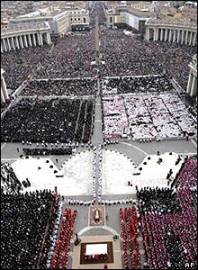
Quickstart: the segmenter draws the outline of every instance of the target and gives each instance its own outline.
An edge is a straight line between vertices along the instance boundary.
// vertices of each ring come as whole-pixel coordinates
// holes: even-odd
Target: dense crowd
[[[47,257],[50,245],[50,236],[52,232],[56,214],[57,203],[56,198],[50,191],[44,190],[22,194],[7,194],[1,191],[1,265],[2,269],[31,269],[46,268]]]
[[[23,151],[26,156],[41,155],[71,155],[72,153],[72,148],[70,145],[70,147],[54,149],[40,148],[23,148]]]
[[[189,69],[188,65],[191,61],[193,56],[196,52],[196,48],[178,44],[176,43],[171,44],[163,42],[147,42],[134,37],[126,36],[122,30],[117,30],[103,29],[101,35],[101,48],[102,60],[106,63],[101,65],[101,74],[105,76],[124,76],[128,75],[131,76],[140,75],[159,74],[166,72],[170,77],[174,77],[179,84],[186,90],[189,73]]]
[[[131,77],[124,77],[110,78],[103,80],[102,81],[102,87],[103,93],[104,95],[111,94],[120,94],[131,93],[150,92],[154,92],[158,93],[166,91],[170,91],[174,89],[172,84],[168,77],[164,74],[164,75],[151,76]]]
[[[1,137],[1,142],[18,142],[27,141],[33,143],[37,142],[58,143],[56,142],[64,143],[73,141],[86,143],[90,141],[92,134],[92,122],[94,107],[92,99],[51,99],[47,100],[39,99],[22,99],[7,111],[2,120]]]
[[[38,62],[43,60],[42,59],[42,55],[46,55],[49,50],[48,46],[45,45],[41,47],[29,47],[25,49],[22,49],[14,51],[6,52],[1,54],[1,66],[5,71],[4,75],[7,86],[10,89],[15,90],[20,86],[23,81],[28,79],[29,75],[33,76],[36,70]]]
[[[66,208],[64,212],[63,211],[62,222],[60,228],[60,234],[55,244],[54,242],[54,252],[50,269],[67,269],[68,262],[70,249],[71,247],[71,242],[70,242],[73,235],[74,230],[74,226],[75,220],[77,216],[77,210],[72,211],[70,208]]]
[[[95,1],[91,3],[93,4],[92,5],[90,11],[90,24],[93,28],[95,25],[95,19],[97,15],[98,17],[98,21],[99,25],[104,25],[106,23],[105,8],[105,4],[104,6],[101,2],[97,2]]]
[[[106,140],[110,139],[114,137],[119,138],[131,137],[135,140],[158,140],[170,138],[184,138],[195,137],[197,133],[197,125],[195,119],[188,110],[178,95],[174,93],[166,91],[167,92],[162,93],[155,91],[151,93],[147,92],[134,93],[125,95],[117,95],[113,87],[113,94],[110,89],[107,92],[112,94],[103,96],[103,132]],[[121,91],[125,91],[124,87]]]
[[[176,199],[176,194],[172,189],[168,188],[163,188],[161,189],[157,187],[158,188],[148,188],[144,187],[139,190],[137,190],[137,198],[139,202],[139,208],[140,214],[142,214],[148,212],[172,213],[177,213],[175,212],[181,211],[181,209]]]
[[[197,188],[197,160],[191,157],[189,158],[188,159],[186,163],[184,163],[181,173],[178,176],[176,180],[176,184],[178,188],[188,188],[192,189]]]
[[[197,216],[195,206],[193,203],[193,198],[192,187],[197,190],[197,183],[195,179],[195,175],[197,171],[197,165],[196,161],[189,157],[176,177],[176,180],[172,188],[158,189],[160,188],[144,188],[139,191],[137,187],[138,208],[139,206],[144,248],[146,257],[147,267],[153,269],[196,269],[197,263]]]
[[[101,52],[103,64],[100,67],[101,75],[105,76],[114,75],[118,76],[160,74],[166,72],[170,77],[174,77],[183,88],[186,89],[188,80],[189,70],[188,64],[191,62],[192,57],[196,52],[196,48],[175,43],[171,44],[163,42],[149,42],[125,35],[122,30],[111,30],[101,25]],[[32,47],[20,50],[3,53],[1,63],[6,72],[5,77],[9,89],[15,89],[25,80],[31,75],[35,79],[48,79],[72,77],[92,77],[97,75],[97,71],[91,63],[95,60],[95,46],[94,23],[95,17],[91,16],[91,20],[93,28],[90,32],[65,36],[64,38],[54,40],[52,46]],[[99,15],[99,23],[102,24],[101,17]],[[96,13],[93,9],[92,15]]]
[[[141,260],[139,244],[138,238],[139,234],[139,227],[138,222],[139,224],[139,218],[137,210],[135,206],[134,206],[130,208],[121,208],[120,211],[120,222],[122,242],[123,254],[124,265],[124,269],[142,269],[141,266]]]
[[[79,79],[71,80],[73,79],[65,80],[55,80],[48,79],[44,80],[36,80],[30,81],[20,94],[20,95],[31,96],[35,95],[40,96],[48,96],[52,95],[61,96],[63,95],[68,96],[74,95],[73,96],[94,95],[96,91],[96,81],[92,79]]]
[[[103,95],[113,95],[103,97],[104,130],[105,138],[109,139],[113,136],[119,137],[126,135],[136,139],[143,138],[161,138],[193,136],[196,132],[196,124],[177,95],[167,92],[172,90],[172,86],[166,75],[175,78],[182,87],[186,88],[189,71],[188,65],[196,49],[175,43],[171,44],[159,42],[148,42],[124,35],[122,30],[108,30],[103,28],[101,35],[101,47],[102,59],[105,63],[101,64],[101,74],[105,76],[114,75],[119,76],[161,74],[155,77],[129,78],[125,77],[103,81]],[[65,209],[57,242],[52,236],[52,231],[58,233],[60,224],[54,222],[57,217],[58,199],[51,191],[46,190],[20,194],[24,187],[32,185],[27,178],[22,184],[17,178],[11,166],[7,163],[1,165],[1,178],[2,182],[1,193],[1,269],[35,269],[50,267],[54,269],[59,268],[66,268],[68,264],[71,239],[77,214],[77,210]],[[193,194],[197,189],[197,167],[196,160],[188,159],[175,179],[171,184],[171,188],[143,188],[137,191],[137,195],[146,261],[149,269],[174,269],[197,268],[197,220],[193,202],[197,197]],[[31,77],[42,80],[31,80],[23,91],[22,95],[36,96],[65,95],[95,95],[95,79],[82,79],[82,77],[96,76],[96,70],[91,64],[95,57],[95,43],[94,36],[95,14],[99,15],[99,23],[102,24],[105,20],[103,8],[100,4],[96,3],[100,11],[91,10],[91,25],[93,29],[88,33],[76,34],[59,39],[54,39],[51,47],[47,46],[32,48],[27,48],[2,54],[2,66],[6,71],[5,78],[9,88],[15,89],[25,80]],[[22,99],[8,111],[2,119],[1,142],[54,143],[52,144],[77,142],[89,143],[93,132],[94,103],[92,99],[51,99],[45,100],[36,98]],[[121,235],[123,242],[124,268],[141,268],[141,262],[138,239],[139,233],[139,217],[136,207],[120,209]],[[101,149],[95,149],[93,165],[100,165],[93,178],[93,201],[88,203],[77,200],[69,200],[69,204],[86,205],[93,203],[95,199],[101,200],[102,188],[102,182],[101,167],[102,155]],[[64,154],[67,150],[71,155],[71,147],[59,149],[22,148],[26,155],[49,154]],[[115,201],[102,201],[107,205],[133,202],[124,199]],[[51,259],[47,261],[51,244],[53,248]],[[77,80],[62,80],[67,77],[81,77]],[[150,96],[149,91],[156,92]]]
[[[5,79],[8,87],[14,90],[19,87],[21,83],[31,77],[35,79],[47,79],[75,77],[84,77],[95,76],[96,72],[91,63],[95,58],[94,30],[81,34],[76,34],[64,37],[64,38],[56,40],[51,47],[46,45],[41,47],[30,47],[15,51],[7,52],[2,54],[1,65],[5,71]]]

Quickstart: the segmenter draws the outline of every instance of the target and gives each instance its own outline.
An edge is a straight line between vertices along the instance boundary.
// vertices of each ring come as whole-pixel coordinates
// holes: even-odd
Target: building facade
[[[90,21],[89,10],[84,9],[80,9],[76,8],[69,11],[69,17],[71,30],[84,30],[89,29]]]
[[[145,25],[146,21],[150,18],[151,14],[150,10],[144,9],[138,9],[131,7],[126,6],[128,5],[121,5],[111,8],[107,8],[105,12],[106,14],[107,25],[108,27],[112,27],[121,25],[125,25],[130,28],[135,30],[143,34],[145,33]]]
[[[28,24],[35,23],[42,23],[47,22],[50,27],[50,35],[52,35],[63,36],[66,32],[70,30],[70,28],[69,13],[66,11],[62,12],[58,9],[59,10],[52,8],[46,8],[41,10],[24,15],[11,20],[10,21],[10,25],[15,25],[25,23],[23,24],[30,23]]]
[[[49,24],[50,28],[50,35],[62,37],[69,31],[76,27],[77,26],[81,26],[85,28],[88,28],[90,23],[89,11],[85,9],[81,8],[77,8],[71,7],[68,6],[62,10],[58,8],[47,8],[21,16],[11,20],[10,22],[13,26],[19,23],[35,23],[46,22]]]
[[[171,19],[169,22],[158,19],[150,19],[145,23],[146,28],[145,39],[148,41],[161,41],[173,43],[175,42],[177,43],[184,44],[192,46],[196,46],[197,44],[197,25],[190,23],[185,23],[185,21],[176,23],[175,21],[171,23]]]
[[[24,48],[31,46],[41,46],[44,44],[51,44],[50,32],[50,28],[48,24],[44,22],[42,23],[31,23],[21,24],[11,25],[1,31],[1,53],[13,50]]]

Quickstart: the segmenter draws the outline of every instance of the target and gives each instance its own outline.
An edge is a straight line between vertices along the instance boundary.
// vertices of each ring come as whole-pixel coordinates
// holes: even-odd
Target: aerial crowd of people
[[[24,80],[28,80],[29,78],[38,79],[71,78],[96,76],[96,72],[94,68],[90,63],[95,60],[95,57],[94,30],[89,30],[91,31],[81,34],[75,34],[70,36],[66,36],[61,39],[59,38],[50,48],[47,44],[41,47],[30,47],[14,51],[6,52],[2,54],[1,65],[5,71],[5,78],[8,88],[15,90],[19,87]]]
[[[162,74],[164,72],[171,77],[175,78],[182,87],[186,90],[189,73],[189,69],[188,65],[191,61],[193,56],[196,52],[196,48],[174,43],[172,44],[164,42],[148,42],[134,37],[126,36],[121,29],[113,30],[104,28],[101,32],[101,50],[102,58],[100,70],[102,76],[128,76]]]
[[[140,213],[140,219],[142,230],[143,242],[146,258],[146,262],[148,269],[184,269],[188,268],[192,269],[196,269],[197,263],[197,250],[196,246],[197,236],[197,217],[195,203],[192,192],[192,188],[198,189],[197,188],[196,180],[197,168],[196,160],[190,157],[186,159],[177,176],[174,185],[170,188],[159,189],[159,188],[146,188],[137,189],[138,208]]]
[[[30,81],[22,91],[19,95],[26,96],[74,96],[95,95],[96,91],[96,80],[92,79],[85,79],[81,79],[55,80],[48,79],[44,80],[34,80]]]
[[[92,99],[63,99],[54,98],[46,100],[37,98],[22,99],[6,113],[2,121],[1,142],[28,142],[34,143],[41,142],[54,143],[79,142],[88,143],[91,139],[93,128],[94,104]]]
[[[137,200],[123,199],[112,201],[103,198],[102,181],[102,149],[107,143],[98,148],[91,144],[95,106],[94,97],[80,97],[96,95],[96,80],[98,71],[93,62],[95,58],[95,37],[94,32],[95,16],[99,15],[99,25],[105,21],[104,6],[97,2],[91,10],[91,31],[69,35],[62,38],[54,38],[52,46],[31,47],[20,50],[3,53],[1,63],[5,73],[5,79],[8,87],[12,92],[18,88],[24,80],[28,81],[16,103],[3,116],[1,126],[1,142],[22,142],[24,155],[53,155],[72,154],[72,143],[92,145],[94,154],[93,163],[94,168],[92,196],[92,201],[67,199],[72,208],[60,208],[60,197],[56,192],[45,189],[40,191],[26,192],[25,188],[32,185],[27,178],[20,182],[9,162],[1,163],[1,269],[48,269],[67,268],[70,262],[71,241],[74,231],[74,225],[79,212],[72,205],[88,206],[98,200],[107,205],[134,204],[128,208],[121,208],[119,214],[122,255],[124,268],[140,269],[142,267],[150,269],[197,269],[197,215],[195,210],[197,202],[197,160],[192,158],[186,159],[174,180],[170,180],[170,175],[166,176],[171,185],[161,189],[157,187],[136,189]],[[100,66],[102,93],[103,132],[105,140],[113,139],[117,143],[119,138],[124,136],[138,139],[188,138],[196,135],[197,124],[177,93],[173,93],[173,89],[170,78],[175,78],[182,87],[186,89],[189,72],[188,65],[197,48],[174,43],[148,42],[133,36],[126,36],[122,30],[111,30],[101,26],[100,36],[102,60]],[[144,256],[140,253],[139,237],[142,233]],[[50,144],[58,149],[47,149]],[[40,147],[27,147],[35,143]],[[114,75],[118,78],[102,78]],[[145,256],[145,263],[141,260]],[[69,146],[63,147],[66,142]]]
[[[134,77],[130,76],[123,76],[111,78],[107,78],[103,80],[102,81],[102,90],[104,95],[107,95],[112,93],[115,94],[139,93],[142,92],[146,93],[147,92],[154,92],[159,93],[161,92],[174,90],[173,86],[169,78],[164,74],[160,75],[156,75],[154,76],[150,75]]]
[[[127,93],[129,90],[124,87],[112,88],[111,91],[107,82],[106,89],[102,92],[106,94],[103,97],[103,133],[106,140],[114,140],[120,138],[130,137],[135,140],[160,140],[170,138],[186,138],[186,139],[195,137],[197,133],[197,124],[195,118],[191,115],[179,96],[175,93],[168,91],[161,92],[158,87],[149,89],[153,92],[141,90],[138,92],[134,91],[130,94],[125,95],[119,94],[118,96],[117,92]],[[168,86],[166,90],[170,90]]]
[[[126,36],[121,29],[111,30],[103,26],[101,32],[101,47],[100,51],[102,56],[102,64],[100,65],[101,75],[106,76],[114,75],[118,76],[159,74],[166,72],[170,77],[174,77],[183,88],[186,89],[188,80],[189,70],[188,65],[196,52],[196,48],[175,43],[171,44],[163,42],[149,42],[133,37]],[[94,27],[88,32],[77,34],[69,35],[62,38],[56,39],[51,47],[45,45],[41,47],[30,47],[20,50],[3,53],[2,56],[1,64],[5,71],[5,78],[9,88],[15,90],[25,80],[30,76],[36,79],[48,79],[74,77],[93,77],[97,76],[97,69],[91,64],[95,59],[95,44]]]
[[[1,189],[1,241],[1,265],[2,269],[11,269],[15,268],[20,269],[46,269],[47,258],[50,245],[50,237],[52,233],[54,224],[56,217],[57,202],[55,194],[47,190],[26,193],[14,194],[8,194]],[[48,230],[46,231],[47,226]]]

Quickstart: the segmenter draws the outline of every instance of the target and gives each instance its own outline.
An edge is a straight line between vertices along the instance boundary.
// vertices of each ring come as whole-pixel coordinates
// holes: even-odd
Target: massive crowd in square
[[[1,190],[1,269],[37,269],[39,268],[46,269],[46,265],[48,253],[51,242],[50,238],[52,234],[56,217],[57,203],[57,198],[52,192],[47,190],[32,192],[29,193],[11,194]]]
[[[178,44],[177,43],[155,42],[148,42],[132,36],[126,36],[121,29],[113,30],[104,28],[101,32],[101,48],[102,60],[103,62],[100,67],[102,77],[103,76],[129,76],[161,74],[165,72],[171,77],[175,78],[181,86],[185,89],[187,88],[187,84],[189,72],[189,68],[188,65],[196,52],[196,48]]]
[[[175,43],[171,44],[163,42],[148,42],[137,38],[133,36],[126,36],[121,29],[111,30],[103,26],[100,33],[101,43],[101,54],[103,63],[100,67],[101,76],[124,76],[128,75],[132,76],[139,75],[160,74],[165,72],[171,77],[175,78],[182,87],[186,90],[189,72],[188,64],[190,63],[192,57],[196,52],[196,48]],[[48,79],[74,77],[95,77],[97,74],[97,69],[90,64],[95,60],[95,44],[94,27],[88,32],[78,34],[68,35],[60,39],[57,38],[53,40],[53,45],[49,47],[45,45],[41,47],[31,47],[20,50],[7,52],[2,54],[1,65],[6,70],[5,77],[9,89],[15,90],[25,80],[31,75],[35,79]],[[99,22],[102,23],[100,15]]]
[[[187,157],[175,179],[170,178],[171,183],[170,187],[160,189],[147,187],[136,189],[137,201],[127,200],[118,201],[113,205],[122,203],[133,204],[125,208],[121,208],[117,216],[120,221],[120,236],[123,264],[124,269],[140,269],[141,267],[149,269],[197,269],[197,214],[195,210],[197,202],[197,160]],[[60,196],[54,191],[46,190],[31,192],[27,192],[22,188],[32,184],[27,179],[22,184],[17,178],[11,166],[7,163],[1,165],[1,238],[1,269],[48,269],[67,268],[72,247],[71,240],[74,233],[74,226],[78,213],[76,209],[62,208],[64,201],[60,202]],[[135,139],[156,139],[186,137],[196,135],[196,123],[177,94],[172,92],[172,85],[165,75],[155,77],[129,78],[119,78],[103,81],[103,100],[104,133],[105,139],[118,138],[125,136]],[[51,48],[46,46],[26,49],[15,52],[3,53],[2,62],[8,87],[15,89],[32,73],[34,79],[43,79],[39,81],[31,80],[21,94],[25,95],[47,96],[52,95],[95,95],[95,82],[79,80],[76,86],[72,80],[61,80],[56,82],[50,79],[57,78],[95,76],[97,71],[89,64],[94,60],[95,55],[94,42],[94,33],[91,29],[90,33],[65,37],[61,39],[54,39],[54,43]],[[93,99],[86,99],[53,98],[45,99],[33,98],[22,98],[7,111],[2,121],[1,142],[26,142],[30,144],[35,142],[54,143],[90,142],[93,129],[94,107]],[[102,57],[105,62],[101,67],[102,75],[106,76],[113,75],[117,76],[163,74],[176,78],[182,86],[186,87],[188,75],[187,67],[195,48],[158,42],[152,43],[125,36],[121,30],[103,30],[101,34],[102,42]],[[93,183],[93,193],[100,198],[102,193],[101,180],[101,170],[95,175]],[[102,155],[94,149],[94,166],[97,159],[101,163]],[[143,243],[144,255],[140,253],[139,236],[143,236]],[[24,149],[25,154],[38,154],[36,149],[28,150]],[[95,179],[99,175],[99,186],[97,192]],[[93,10],[91,23],[94,25],[95,10]],[[78,204],[85,206],[90,204],[78,200]],[[104,21],[104,12],[100,18],[100,23]],[[145,256],[145,263],[141,260]]]
[[[52,47],[45,45],[41,47],[30,47],[19,50],[2,53],[1,65],[5,71],[5,78],[8,88],[15,90],[21,85],[21,83],[29,78],[38,79],[45,79],[86,77],[95,76],[96,72],[90,63],[95,60],[94,30],[81,34],[75,34],[54,40]]]
[[[94,104],[92,99],[51,99],[45,100],[43,99],[34,98],[30,99],[22,99],[7,111],[2,121],[1,138],[1,142],[28,142],[35,143],[39,142],[56,143],[60,143],[79,142],[88,143],[91,139],[93,127]]]
[[[136,185],[136,190],[137,202],[133,200],[124,202],[128,204],[127,208],[121,208],[118,214],[118,219],[120,216],[120,232],[121,247],[123,250],[123,264],[125,269],[132,268],[138,269],[142,267],[149,269],[170,269],[174,268],[183,269],[189,268],[196,269],[197,263],[197,250],[196,246],[197,236],[197,229],[196,198],[193,192],[197,190],[197,160],[191,157],[186,157],[183,162],[181,167],[174,179],[167,176],[171,183],[168,187],[160,188],[144,187],[139,189]],[[69,262],[69,254],[71,247],[71,238],[74,233],[74,223],[77,216],[77,210],[72,211],[67,207],[62,216],[58,212],[63,211],[61,206],[64,202],[57,193],[47,190],[31,192],[21,192],[17,189],[19,180],[13,176],[6,179],[7,185],[1,186],[1,207],[2,223],[1,227],[3,238],[1,249],[2,258],[1,263],[2,268],[11,268],[14,266],[22,269],[27,267],[32,268],[41,267],[41,269],[63,267],[67,267]],[[1,167],[5,170],[7,174],[14,172],[8,164],[2,164]],[[140,252],[140,238],[141,234],[143,238],[144,261]],[[1,180],[5,181],[5,173],[1,175]],[[61,225],[60,235],[58,234],[59,226],[60,221]],[[83,203],[81,205],[87,205]]]
[[[150,92],[156,92],[156,93],[174,90],[174,88],[172,84],[170,79],[164,74],[160,75],[156,75],[136,76],[123,76],[111,78],[106,78],[101,81],[102,91],[103,95],[114,94],[118,94],[137,93],[142,92],[146,93],[147,91]]]
[[[128,77],[108,78],[102,81],[103,101],[103,132],[106,140],[118,138],[130,137],[135,140],[157,140],[173,138],[178,138],[195,137],[197,133],[197,126],[195,118],[188,110],[169,80],[164,76],[149,77],[138,77],[132,78]]]
[[[20,94],[20,95],[25,96],[76,96],[95,95],[96,91],[96,80],[92,79],[82,78],[83,79],[79,79],[53,80],[49,79],[41,80],[35,80],[29,81],[25,88],[24,88]]]
[[[197,216],[195,204],[196,202],[193,196],[193,189],[197,190],[197,161],[191,157],[186,159],[178,174],[174,180],[171,188],[166,188],[161,190],[157,188],[142,188],[141,190],[137,190],[138,206],[140,213],[140,220],[142,229],[143,241],[146,258],[146,266],[150,269],[196,269],[197,265]]]

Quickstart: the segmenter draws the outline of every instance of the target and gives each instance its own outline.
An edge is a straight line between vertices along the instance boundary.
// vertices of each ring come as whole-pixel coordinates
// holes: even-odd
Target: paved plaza
[[[23,52],[32,70],[34,65],[27,50],[35,54],[35,64],[34,77],[22,83],[29,73],[26,69],[15,83],[15,75],[9,82],[10,87],[17,86],[15,92],[9,90],[14,98],[1,114],[2,125],[1,140],[1,159],[3,187],[7,184],[9,177],[15,179],[20,187],[14,195],[22,197],[22,212],[30,208],[25,208],[28,191],[33,201],[27,200],[30,206],[36,204],[35,208],[48,224],[43,227],[45,231],[40,230],[39,251],[35,256],[39,266],[41,262],[42,251],[50,249],[45,257],[48,267],[54,269],[61,265],[60,269],[105,269],[106,262],[109,269],[138,269],[146,262],[150,269],[168,265],[172,259],[172,245],[177,253],[180,239],[185,245],[185,258],[194,261],[195,238],[191,237],[194,233],[195,216],[193,205],[197,199],[195,193],[196,172],[195,159],[197,155],[197,123],[185,91],[180,87],[171,74],[162,67],[173,67],[174,63],[164,58],[175,58],[178,78],[182,77],[181,84],[185,86],[186,82],[187,72],[182,73],[180,63],[185,48],[173,47],[170,55],[163,55],[169,48],[159,42],[151,43],[133,36],[127,36],[119,29],[108,29],[105,25],[100,29],[97,15],[94,26],[87,34],[70,35],[54,42],[52,48],[43,47],[43,56],[38,48],[28,48]],[[103,250],[95,254],[87,251],[90,244],[103,244]],[[39,205],[39,190],[43,191],[42,197],[43,204]],[[3,58],[4,65],[8,67],[10,62]],[[97,263],[97,255],[101,256],[102,263]],[[49,196],[51,202],[45,203],[45,196]],[[26,235],[25,226],[22,226],[22,233]],[[49,248],[44,247],[45,241],[49,243]],[[10,225],[5,216],[5,226]],[[18,216],[15,224],[21,224]],[[183,58],[188,64],[188,55]],[[6,212],[6,195],[4,200]],[[147,39],[151,34],[146,32]],[[186,242],[189,237],[192,241]],[[12,191],[12,186],[7,185]],[[27,238],[31,235],[27,232]]]

